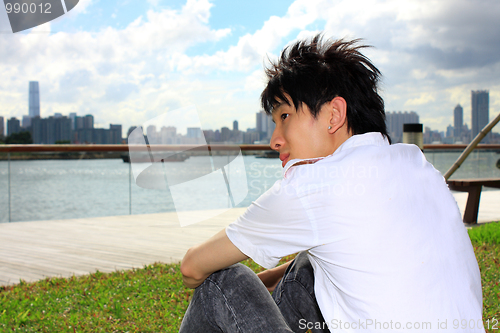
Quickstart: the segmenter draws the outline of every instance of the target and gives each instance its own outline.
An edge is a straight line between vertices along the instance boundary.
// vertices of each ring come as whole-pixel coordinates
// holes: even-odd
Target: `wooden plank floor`
[[[149,214],[63,220],[5,223],[0,223],[0,285],[17,284],[21,278],[27,282],[42,279],[48,276],[64,276],[81,275],[98,270],[104,272],[140,267],[156,262],[172,263],[180,261],[189,247],[203,241],[218,232],[244,212],[245,208],[237,208],[228,211],[212,219],[181,228],[178,222],[176,213]]]
[[[17,284],[19,280],[34,281],[50,276],[64,276],[81,275],[97,271],[108,272],[139,267],[156,262],[172,263],[180,261],[188,248],[209,238],[234,220],[245,211],[245,207],[230,210],[212,219],[193,225],[181,228],[174,213],[150,214],[64,220],[6,223],[0,223],[0,285]],[[482,191],[479,215],[479,222],[500,221],[500,191]],[[453,193],[461,210],[462,216],[467,198],[467,193]]]

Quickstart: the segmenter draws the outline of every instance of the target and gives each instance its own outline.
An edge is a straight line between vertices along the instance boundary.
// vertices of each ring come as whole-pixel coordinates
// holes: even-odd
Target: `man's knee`
[[[242,280],[251,280],[255,278],[256,274],[249,268],[241,263],[237,263],[213,273],[208,277],[202,285],[206,283],[210,283],[223,284],[225,285],[230,284],[240,285]]]
[[[222,299],[243,298],[248,298],[250,299],[257,294],[262,293],[263,289],[267,294],[267,291],[261,281],[251,269],[243,264],[238,263],[213,273],[196,289],[204,296],[210,298],[217,298],[222,295]]]

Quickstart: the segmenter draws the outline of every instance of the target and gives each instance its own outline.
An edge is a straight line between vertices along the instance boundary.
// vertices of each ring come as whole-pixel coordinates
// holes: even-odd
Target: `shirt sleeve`
[[[281,181],[277,181],[271,188],[249,206],[245,213],[226,228],[226,234],[233,244],[246,255],[265,268],[271,268],[276,266],[282,257],[314,247],[318,238],[301,200],[297,194],[295,188],[289,184],[283,185]]]

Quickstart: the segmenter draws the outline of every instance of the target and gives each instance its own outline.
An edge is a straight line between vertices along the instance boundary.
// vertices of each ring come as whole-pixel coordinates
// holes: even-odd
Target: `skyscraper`
[[[29,117],[32,118],[38,116],[40,116],[40,102],[39,89],[39,85],[38,81],[30,81],[29,84]]]
[[[121,144],[122,142],[122,125],[118,124],[110,124],[110,144]]]
[[[489,90],[480,90],[478,91],[471,91],[471,106],[472,138],[476,137],[477,134],[488,124],[489,120]]]
[[[31,125],[31,120],[30,116],[24,115],[23,116],[21,126],[26,129],[28,129]]]
[[[463,124],[463,109],[459,103],[455,108],[454,111],[454,137],[457,138],[461,138],[462,134]]]
[[[38,144],[53,144],[57,141],[71,141],[72,139],[71,119],[65,116],[57,118],[51,116],[48,118],[41,118],[37,116],[31,119],[31,131],[33,143]]]
[[[272,136],[275,129],[276,125],[273,121],[272,117],[266,114],[267,124],[267,134],[266,138],[269,140],[270,140]]]
[[[259,132],[267,132],[267,126],[266,113],[263,111],[259,111],[261,112],[256,113],[256,131]]]
[[[71,120],[71,129],[74,130],[75,128],[75,118],[77,117],[76,113],[71,113],[70,112],[69,117]]]
[[[7,120],[7,135],[9,136],[15,133],[19,133],[21,131],[20,122],[17,118],[13,117],[12,118]]]
[[[1,115],[0,117],[0,137],[1,139],[4,135],[4,119]]]
[[[88,114],[84,116],[84,128],[87,129],[93,129],[94,127],[94,119],[93,115],[89,114]]]
[[[387,130],[391,138],[394,143],[402,142],[403,125],[409,123],[419,123],[419,117],[417,113],[413,111],[409,112],[409,114],[406,110],[403,114],[400,110],[399,112],[386,112],[386,122]]]
[[[256,113],[256,130],[259,134],[259,140],[264,140],[267,138],[268,128],[268,118],[267,114],[263,111],[259,111],[261,112]]]

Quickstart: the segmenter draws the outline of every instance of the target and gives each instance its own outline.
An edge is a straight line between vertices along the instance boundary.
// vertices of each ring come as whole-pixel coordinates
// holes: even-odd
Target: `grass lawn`
[[[153,264],[143,268],[106,274],[98,272],[90,275],[68,278],[49,278],[33,283],[20,283],[14,286],[0,287],[0,332],[177,332],[184,312],[193,292],[183,286],[178,265]],[[493,329],[494,320],[500,320],[500,222],[470,229],[469,232],[481,272],[483,291],[483,321],[489,320],[490,332],[500,332],[500,323]],[[245,263],[256,271],[262,269],[249,259]]]

